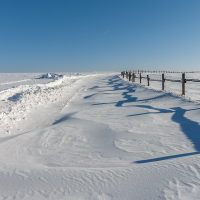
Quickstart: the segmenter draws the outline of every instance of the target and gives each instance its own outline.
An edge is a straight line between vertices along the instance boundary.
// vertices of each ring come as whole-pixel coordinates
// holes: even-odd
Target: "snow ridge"
[[[47,106],[52,103],[53,103],[57,100],[56,95],[60,96],[70,88],[72,84],[76,82],[81,77],[74,77],[70,79],[70,82],[68,76],[53,74],[51,77],[51,82],[44,84],[25,85],[21,85],[16,87],[1,91],[0,94],[0,99],[4,104],[5,105],[0,107],[0,116],[1,124],[0,126],[2,130],[8,129],[10,128],[20,120],[26,118],[26,114],[32,109],[43,106]],[[50,76],[48,75],[43,75],[42,77],[44,78]]]

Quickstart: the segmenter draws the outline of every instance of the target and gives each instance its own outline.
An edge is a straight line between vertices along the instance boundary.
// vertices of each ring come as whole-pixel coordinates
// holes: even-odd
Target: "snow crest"
[[[17,86],[6,90],[0,91],[0,98],[1,104],[4,104],[0,108],[0,118],[1,122],[0,127],[1,125],[2,130],[6,128],[10,128],[18,121],[26,118],[26,115],[31,109],[43,106],[47,106],[52,103],[54,103],[57,99],[56,95],[61,95],[69,89],[72,84],[78,80],[78,77],[71,78],[67,76],[63,75],[52,74],[48,73],[48,74],[43,75],[38,79],[45,78],[51,78],[50,82],[44,84],[24,85]]]

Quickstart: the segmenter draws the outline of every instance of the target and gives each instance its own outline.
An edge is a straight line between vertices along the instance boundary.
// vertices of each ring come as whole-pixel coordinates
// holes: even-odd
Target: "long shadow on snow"
[[[84,99],[86,99],[90,98],[96,94],[92,94],[92,95],[85,96]]]
[[[126,90],[126,92],[123,92],[122,95],[125,100],[116,102],[112,102],[117,104],[115,105],[118,107],[123,106],[124,103],[137,102],[142,102],[154,100],[162,98],[166,96],[168,94],[162,94],[155,97],[150,98],[146,99],[138,100],[137,97],[132,97],[132,95],[130,94],[134,93],[137,87],[138,86],[130,85],[129,85],[122,87],[121,86],[125,85],[121,83],[116,83],[120,81],[118,80],[122,80],[117,76],[114,77],[110,79],[109,78],[108,85],[111,85],[115,88],[112,90]],[[114,79],[116,80],[113,80]]]
[[[138,100],[137,97],[132,97],[132,95],[128,94],[130,92],[123,92],[122,94],[124,99],[125,97],[125,100],[120,101],[116,102],[106,103],[101,103],[91,104],[94,105],[98,105],[111,104],[115,104],[115,106],[119,107],[123,106],[124,107],[135,107],[135,105],[131,105],[125,106],[122,105],[126,103],[137,102],[145,102],[155,100],[160,99],[166,96],[166,94],[159,95],[159,96],[146,99]],[[135,92],[135,90],[133,91],[132,89],[132,92]],[[106,93],[105,93],[103,94],[108,94]],[[132,116],[131,114],[130,116]]]
[[[71,118],[71,115],[72,117],[75,113],[76,112],[68,114],[67,115],[58,120],[51,125],[56,125],[67,120]]]
[[[104,103],[93,104],[91,105],[95,105],[112,104],[116,104],[116,107],[120,107],[123,106],[124,103],[134,102],[138,99],[135,97],[131,97],[133,96],[128,93],[134,93],[135,91],[135,87],[129,86],[122,87],[123,85],[122,83],[118,83],[120,79],[118,76],[114,76],[114,77],[109,79],[107,85],[111,85],[113,88],[113,90],[106,90],[106,92],[110,91],[125,90],[126,90],[126,91],[122,93],[122,95],[125,100],[119,101],[118,102]]]
[[[151,106],[143,105],[136,105],[133,107],[140,107],[150,109],[158,111],[156,112],[149,112],[137,114],[129,115],[127,117],[139,116],[140,115],[151,114],[166,113],[173,113],[174,111],[173,110],[169,110],[165,109],[155,108]]]
[[[124,104],[134,102],[141,102],[153,100],[162,98],[167,95],[166,94],[162,94],[156,97],[146,99],[138,100],[137,101],[137,97],[133,97],[132,95],[135,91],[137,87],[137,86],[132,85],[128,85],[124,86],[124,84],[118,82],[121,80],[118,76],[114,76],[114,77],[109,79],[107,85],[109,85],[113,87],[113,90],[106,90],[107,92],[110,91],[116,91],[121,90],[125,92],[122,92],[122,95],[124,100],[119,101],[115,102],[107,103],[103,103],[91,104],[94,105],[98,105],[111,104],[115,104],[116,107],[122,107],[123,105]]]
[[[179,124],[183,132],[187,137],[194,145],[196,152],[187,153],[176,155],[167,156],[163,157],[145,160],[141,160],[133,163],[144,163],[153,162],[171,159],[181,157],[189,156],[193,155],[200,154],[200,127],[197,122],[195,122],[183,116],[187,111],[198,110],[196,109],[187,110],[180,107],[179,107],[168,109],[163,109],[155,108],[150,106],[142,105],[135,105],[133,106],[140,107],[144,107],[144,108],[156,110],[158,112],[151,112],[133,115],[129,115],[129,117],[147,114],[171,113],[174,113],[171,119],[175,122]],[[128,85],[123,87],[124,84],[120,83],[119,84],[120,78],[117,76],[112,77],[114,78],[110,78],[107,84],[108,85],[113,87],[113,90],[107,90],[110,91],[124,90],[126,91],[122,93],[122,95],[125,100],[116,102],[106,103],[93,104],[93,105],[112,104],[116,103],[115,104],[116,107],[120,107],[124,105],[122,104],[133,102],[142,102],[159,99],[164,97],[168,94],[162,94],[152,98],[137,100],[137,97],[132,97],[131,93],[134,93],[137,86]]]
[[[185,117],[184,116],[184,115],[188,110],[180,108],[181,107],[174,107],[176,108],[172,108],[175,112],[173,116],[172,115],[172,120],[180,125],[180,126],[182,130],[188,138],[189,139],[191,140],[194,145],[194,147],[199,153],[200,151],[200,127],[198,123],[191,120]],[[194,108],[193,110],[195,110]]]
[[[158,112],[142,113],[145,114],[149,114],[168,113],[172,112],[174,113],[171,119],[175,122],[179,124],[182,131],[193,144],[195,149],[196,149],[196,152],[187,153],[183,154],[168,156],[157,158],[150,159],[137,161],[134,163],[144,163],[153,162],[171,159],[181,157],[189,156],[193,155],[200,154],[200,125],[196,122],[193,121],[189,119],[184,116],[187,111],[191,111],[200,109],[200,108],[187,110],[180,107],[175,107],[170,109],[172,110],[162,109],[160,109],[154,108],[150,106],[139,106],[141,107],[145,107],[149,109],[154,109],[160,112]],[[136,115],[132,115],[130,116],[135,116],[140,115],[138,114]]]
[[[91,88],[88,89],[92,89],[90,90],[95,89],[99,88],[99,86],[95,86]]]
[[[138,161],[134,162],[135,163],[139,164],[153,162],[165,160],[176,158],[188,156],[199,154],[200,154],[200,152],[191,152],[193,153],[188,153],[175,155],[163,157],[151,159]]]
[[[171,119],[175,122],[179,124],[183,132],[187,137],[193,144],[195,149],[196,149],[196,152],[187,153],[183,154],[168,156],[157,158],[145,160],[137,161],[134,163],[145,163],[159,161],[175,158],[189,156],[193,155],[200,154],[200,127],[198,123],[191,120],[185,117],[184,114],[188,111],[196,110],[198,109],[193,109],[187,110],[180,107],[177,107],[169,109],[161,109],[143,105],[135,105],[138,107],[144,107],[150,109],[156,110],[158,112],[151,112],[133,115],[128,115],[130,116],[134,116],[148,114],[170,113],[174,113]],[[126,92],[123,92],[122,95],[125,100],[111,103],[111,104],[116,103],[116,107],[124,106],[123,105],[124,103],[135,102],[141,102],[153,100],[157,99],[162,98],[168,94],[163,94],[156,97],[150,98],[149,99],[137,100],[137,97],[132,97],[131,93],[135,92],[134,86],[130,86],[122,87],[123,85],[122,83],[118,83],[120,79],[118,76],[115,76],[109,80],[107,84],[115,88],[112,90],[126,90]],[[108,104],[106,103],[100,103],[103,104]],[[101,105],[99,104],[94,104],[97,105]]]

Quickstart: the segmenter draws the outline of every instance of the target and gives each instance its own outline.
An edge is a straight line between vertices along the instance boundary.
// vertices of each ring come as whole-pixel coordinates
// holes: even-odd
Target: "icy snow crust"
[[[29,200],[58,199],[107,199],[134,199],[138,200],[151,199],[181,199],[199,199],[200,193],[200,126],[199,83],[186,83],[186,97],[181,96],[181,83],[166,83],[166,90],[161,92],[161,82],[151,82],[150,88],[146,86],[146,80],[142,80],[142,86],[136,78],[136,83],[131,83],[120,77],[118,73],[59,73],[37,74],[0,74],[0,191],[0,199],[25,199]],[[174,79],[181,79],[181,74],[165,74]],[[199,79],[200,74],[186,74],[186,77]],[[161,74],[151,74],[150,77],[158,78]]]

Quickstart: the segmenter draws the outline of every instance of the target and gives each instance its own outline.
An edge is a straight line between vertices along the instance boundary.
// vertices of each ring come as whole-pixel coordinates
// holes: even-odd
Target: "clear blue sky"
[[[181,71],[200,70],[200,0],[0,0],[0,72],[50,72],[115,71],[141,69],[146,70],[170,70]]]

